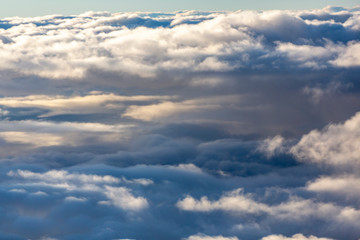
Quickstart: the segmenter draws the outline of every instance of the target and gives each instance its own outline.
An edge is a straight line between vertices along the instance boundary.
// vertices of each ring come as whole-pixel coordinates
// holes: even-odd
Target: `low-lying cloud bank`
[[[258,240],[358,240],[360,236],[360,203],[359,198],[360,150],[360,8],[327,7],[323,9],[304,11],[267,11],[205,12],[187,11],[171,13],[124,13],[90,12],[75,16],[54,15],[34,18],[5,18],[0,23],[0,239],[109,239]]]
[[[183,12],[157,15],[136,13],[111,14],[90,12],[77,16],[49,16],[25,19],[17,18],[8,18],[3,20],[4,27],[1,31],[1,70],[17,70],[23,74],[55,79],[72,78],[77,79],[85,77],[93,70],[129,74],[145,78],[154,77],[162,72],[177,71],[192,73],[201,72],[217,72],[247,70],[262,70],[270,68],[308,69],[347,68],[360,66],[358,34],[359,14],[358,8],[344,9],[327,8],[319,11],[269,11],[263,12],[243,11],[220,13]]]

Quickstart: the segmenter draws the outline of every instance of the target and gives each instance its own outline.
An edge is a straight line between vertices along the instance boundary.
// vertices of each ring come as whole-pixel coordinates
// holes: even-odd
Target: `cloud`
[[[358,199],[359,193],[359,187],[360,179],[353,175],[346,175],[342,176],[323,176],[310,182],[306,185],[307,190],[316,192],[321,193],[329,193],[333,195],[341,196],[347,198]]]
[[[236,237],[232,237],[216,236],[209,236],[201,234],[196,234],[198,235],[194,235],[187,237],[189,238],[183,239],[186,240],[238,240],[238,238]]]
[[[267,139],[259,146],[257,150],[263,153],[269,158],[273,156],[277,153],[280,153],[284,151],[284,138],[278,135],[271,139]]]
[[[257,12],[245,11],[205,14],[190,11],[182,13],[156,16],[132,13],[114,14],[104,13],[88,14],[70,17],[54,16],[33,19],[9,18],[8,23],[14,27],[2,30],[2,70],[14,70],[24,74],[56,79],[71,78],[80,79],[86,77],[91,70],[96,69],[106,71],[136,75],[147,78],[156,76],[159,71],[179,70],[193,72],[202,71],[228,71],[247,66],[261,67],[256,62],[278,52],[283,52],[291,58],[302,63],[300,66],[315,67],[317,61],[320,67],[331,67],[326,64],[331,61],[336,66],[348,67],[357,66],[356,53],[356,24],[352,23],[357,17],[356,13],[345,9],[348,20],[344,22],[329,22],[324,14],[328,14],[329,18],[336,18],[337,14],[329,15],[325,9],[311,16],[321,23],[316,25],[303,19],[307,12],[273,11]],[[333,51],[326,46],[294,45],[293,42],[302,39],[310,39],[315,42],[325,37],[331,42],[334,49],[342,48],[343,44],[336,44],[339,35],[345,36],[341,40],[345,42],[353,41],[345,52]],[[277,50],[268,47],[264,38],[268,41],[281,41]],[[335,29],[339,34],[333,36],[327,29]],[[302,57],[298,51],[306,52]],[[289,34],[290,28],[293,33]]]
[[[31,18],[12,17],[0,20],[0,239],[190,239],[226,240],[247,239],[324,239],[357,240],[360,234],[359,183],[359,120],[360,94],[358,47],[360,42],[359,8],[327,7],[321,10],[212,12],[182,11],[171,13],[125,13],[91,12],[71,16],[53,15]]]
[[[226,193],[219,198],[219,200],[211,201],[205,196],[198,200],[197,200],[190,196],[188,196],[176,203],[176,206],[183,211],[206,212],[223,211],[229,214],[244,215],[248,214],[253,215],[262,215],[282,221],[302,222],[308,219],[320,219],[325,221],[332,217],[329,222],[341,223],[348,222],[346,223],[358,225],[355,223],[360,217],[360,210],[350,207],[343,207],[330,203],[315,202],[313,199],[304,199],[297,197],[291,197],[286,201],[284,201],[277,205],[270,205],[255,201],[249,195],[241,194],[241,189],[238,189],[231,192]]]
[[[200,168],[195,165],[191,163],[187,164],[180,164],[176,166],[169,166],[170,169],[174,169],[188,172],[200,173],[204,172]]]
[[[245,195],[241,193],[242,189],[238,189],[228,193],[220,198],[219,200],[215,201],[209,201],[207,197],[202,197],[199,201],[189,196],[177,202],[177,207],[183,210],[188,211],[193,211],[206,212],[220,210],[241,214],[244,213],[250,213],[255,214],[269,211],[266,205],[253,201],[250,197]]]
[[[312,68],[317,69],[326,68],[328,63],[324,60],[328,59],[330,62],[334,55],[338,54],[343,51],[342,47],[329,43],[324,46],[315,46],[303,44],[304,45],[296,45],[292,43],[286,42],[288,43],[278,43],[277,52],[286,54],[289,59],[293,61],[301,64],[300,66],[307,68]]]
[[[320,238],[313,236],[312,235],[307,237],[302,234],[296,234],[291,237],[286,237],[282,235],[273,235],[267,236],[261,239],[264,240],[332,240],[329,238]]]
[[[360,52],[360,43],[356,42],[350,42],[345,50],[341,52],[337,59],[331,61],[331,63],[335,65],[335,66],[344,67],[353,67],[360,66],[360,60],[359,56]]]
[[[2,132],[0,133],[0,137],[4,139],[5,141],[13,143],[28,144],[32,145],[36,147],[43,147],[59,145],[65,144],[61,136],[55,136],[51,134],[41,133],[37,133],[31,132],[33,133],[23,132],[15,132],[9,131],[7,132]],[[47,139],[46,143],[45,141],[44,143],[43,139]]]
[[[120,96],[112,93],[90,92],[90,94],[83,96],[63,96],[33,95],[22,97],[10,97],[0,98],[0,105],[7,107],[18,108],[40,108],[50,111],[42,115],[42,117],[62,114],[68,114],[72,113],[74,114],[97,113],[118,110],[124,107],[124,102],[135,102],[158,101],[164,100],[172,98],[171,96]]]
[[[72,196],[69,196],[65,198],[65,201],[68,201],[72,202],[70,201],[79,202],[84,202],[88,200],[85,198],[80,198]]]
[[[353,117],[341,124],[331,124],[322,130],[314,130],[303,136],[297,144],[290,149],[290,152],[296,156],[299,160],[332,165],[357,165],[360,146],[359,132],[360,120],[360,113],[356,113]]]
[[[120,182],[120,180],[111,176],[104,176],[92,175],[73,173],[67,173],[69,172],[63,170],[57,171],[58,170],[53,170],[43,173],[35,173],[30,171],[24,170],[18,170],[15,172],[12,171],[8,172],[8,176],[15,177],[21,177],[26,179],[41,180],[47,181],[50,182],[73,181],[77,181],[83,183],[116,183]]]
[[[129,117],[146,121],[160,121],[165,118],[185,112],[199,111],[203,109],[208,109],[215,108],[218,106],[210,105],[198,105],[193,101],[188,101],[179,103],[169,102],[165,102],[154,105],[142,106],[130,106],[123,115],[125,117]]]
[[[68,146],[72,147],[98,143],[111,143],[115,141],[121,142],[122,141],[128,141],[131,132],[135,130],[134,125],[124,124],[106,124],[90,122],[85,123],[69,122],[40,121],[34,120],[27,120],[17,121],[3,120],[0,124],[0,138],[6,142],[9,152],[12,152],[11,147],[22,146],[24,150],[45,147]],[[45,142],[44,139],[48,139]]]
[[[137,211],[148,207],[148,203],[146,199],[142,197],[135,197],[131,192],[131,190],[125,187],[116,187],[111,185],[122,183],[129,184],[138,184],[146,186],[152,183],[152,181],[148,179],[138,179],[128,180],[124,177],[121,179],[108,175],[103,176],[91,174],[70,173],[64,170],[53,170],[42,173],[38,173],[27,170],[22,170],[18,169],[17,171],[9,171],[6,175],[12,178],[22,178],[27,181],[21,185],[26,186],[39,186],[63,189],[69,192],[94,192],[105,195],[108,200],[99,201],[100,204],[106,205],[110,204],[127,211]],[[70,202],[85,202],[88,198],[82,197],[70,196],[66,196],[64,200]],[[40,191],[33,193],[36,195],[48,195],[47,193]],[[23,193],[23,191],[19,190],[14,191],[13,189],[10,191]]]
[[[142,197],[135,197],[130,193],[129,189],[122,187],[117,187],[117,188],[109,186],[105,186],[105,190],[104,194],[106,195],[109,200],[110,201],[102,201],[99,203],[104,204],[111,204],[122,209],[129,210],[140,210],[145,208],[148,207],[148,203],[146,199]]]

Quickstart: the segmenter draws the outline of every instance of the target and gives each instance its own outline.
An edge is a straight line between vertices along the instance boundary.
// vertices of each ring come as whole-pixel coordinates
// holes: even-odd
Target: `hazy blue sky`
[[[359,0],[316,0],[318,1],[308,0],[299,1],[291,0],[276,0],[272,1],[264,0],[249,1],[239,0],[231,0],[213,1],[199,0],[195,1],[189,0],[178,1],[172,0],[155,0],[151,1],[139,0],[126,1],[106,0],[101,1],[95,0],[64,0],[60,1],[38,0],[17,0],[9,1],[1,0],[0,17],[17,16],[25,17],[59,13],[64,14],[76,14],[91,10],[96,11],[126,12],[131,11],[170,11],[195,9],[196,10],[227,10],[250,9],[262,10],[263,9],[303,9],[320,8],[329,5],[353,6],[359,4]]]

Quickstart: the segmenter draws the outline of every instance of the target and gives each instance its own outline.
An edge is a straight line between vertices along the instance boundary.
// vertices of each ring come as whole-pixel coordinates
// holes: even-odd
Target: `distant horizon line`
[[[193,12],[210,13],[219,13],[223,12],[225,13],[241,11],[253,11],[257,12],[274,11],[291,11],[295,12],[300,11],[309,11],[321,9],[332,8],[343,8],[349,10],[360,8],[360,4],[352,6],[332,5],[327,5],[323,7],[319,8],[314,8],[292,9],[282,9],[278,8],[270,9],[250,9],[248,8],[232,10],[229,9],[217,10],[184,9],[164,11],[160,10],[148,11],[143,10],[127,11],[121,11],[99,10],[85,10],[80,12],[74,13],[66,13],[62,12],[46,13],[39,15],[15,15],[1,16],[0,12],[0,20],[8,18],[32,18],[50,16],[54,16],[58,15],[65,16],[77,16],[82,15],[86,13],[108,13],[112,14],[123,13],[146,13],[144,14],[153,13],[157,13],[172,14],[184,12],[190,12],[195,11]]]

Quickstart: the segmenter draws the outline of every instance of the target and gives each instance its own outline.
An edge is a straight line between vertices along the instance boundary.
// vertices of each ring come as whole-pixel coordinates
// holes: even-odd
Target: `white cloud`
[[[122,177],[121,180],[123,183],[130,184],[137,184],[146,186],[154,184],[154,183],[155,182],[150,179],[140,178],[136,179],[132,179],[130,180],[124,177]]]
[[[0,137],[8,143],[15,144],[23,144],[25,148],[30,148],[57,146],[79,146],[89,144],[89,138],[91,138],[93,142],[103,143],[127,141],[132,132],[135,130],[134,125],[130,124],[101,124],[103,123],[61,122],[41,121],[29,120],[17,121],[3,120],[0,124]]]
[[[202,98],[194,99],[178,102],[172,102],[168,101],[157,104],[147,105],[142,106],[134,105],[128,107],[125,112],[122,116],[126,117],[130,117],[135,119],[139,119],[145,121],[154,121],[163,122],[167,120],[172,120],[180,117],[179,115],[187,113],[205,111],[209,111],[218,109],[224,107],[228,107],[229,103],[232,103],[241,99],[241,97],[237,95],[229,95],[227,96],[215,96],[211,98]]]
[[[19,193],[26,193],[28,192],[24,189],[20,189],[14,188],[15,189],[11,189],[10,192]]]
[[[13,177],[21,177],[25,179],[34,180],[40,180],[48,182],[52,182],[73,181],[83,183],[119,183],[120,179],[109,175],[101,176],[97,175],[73,173],[70,173],[64,170],[53,170],[43,173],[37,173],[26,170],[19,170],[15,171],[11,171],[6,175]]]
[[[246,195],[242,193],[243,189],[238,189],[231,192],[229,192],[222,196],[219,200],[215,201],[209,200],[206,196],[201,198],[199,201],[190,196],[188,196],[182,200],[177,202],[177,207],[183,210],[188,211],[209,212],[219,210],[230,212],[238,214],[244,214],[251,213],[253,214],[266,212],[271,211],[267,205],[260,203],[258,203],[251,198],[250,195]]]
[[[344,26],[345,26],[353,30],[358,31],[360,30],[360,14],[355,14],[349,18],[344,24]]]
[[[284,143],[285,139],[282,137],[278,135],[274,137],[264,140],[261,144],[257,149],[258,151],[263,153],[269,158],[273,156],[278,153],[285,151]]]
[[[332,165],[359,165],[360,147],[360,113],[356,113],[354,116],[342,124],[331,124],[322,130],[314,130],[303,136],[297,144],[290,149],[290,152],[297,158],[302,161],[307,161]]]
[[[90,94],[82,96],[62,96],[40,95],[33,95],[22,97],[8,97],[0,98],[0,105],[8,107],[21,108],[39,108],[51,111],[41,116],[51,116],[59,114],[75,114],[98,113],[114,111],[122,109],[125,102],[150,101],[162,101],[174,98],[170,96],[146,96],[140,95],[136,96],[120,96],[112,93],[90,92]]]
[[[83,202],[87,201],[87,199],[83,197],[78,198],[80,197],[68,196],[65,198],[65,201],[72,202]]]
[[[22,144],[27,144],[32,145],[36,147],[46,147],[51,146],[62,145],[68,143],[66,144],[70,143],[65,141],[64,140],[61,136],[57,136],[52,134],[43,133],[29,132],[20,132],[8,131],[6,132],[0,132],[0,137],[4,139],[7,142]]]
[[[187,172],[199,173],[203,173],[204,172],[200,168],[195,165],[191,163],[187,164],[180,164],[176,166],[168,166],[168,168],[173,169],[174,169]]]
[[[319,178],[312,181],[308,182],[306,188],[307,190],[322,193],[328,193],[349,198],[357,199],[360,195],[360,180],[357,176],[351,175],[344,175],[342,176],[323,176]]]
[[[129,189],[124,187],[117,187],[105,186],[105,190],[104,193],[107,197],[109,200],[107,203],[115,206],[125,210],[140,210],[148,207],[148,203],[146,199],[142,197],[136,197],[132,195]]]
[[[197,200],[190,196],[188,196],[176,203],[176,206],[183,211],[204,212],[223,211],[228,213],[237,215],[239,214],[264,215],[274,219],[298,222],[305,221],[312,219],[321,219],[327,221],[338,223],[347,223],[355,226],[359,226],[360,214],[360,210],[350,207],[346,207],[338,206],[332,203],[328,203],[318,202],[313,199],[304,199],[299,197],[293,196],[288,200],[276,205],[269,205],[265,203],[258,202],[253,199],[251,195],[242,193],[242,189],[238,189],[224,194],[217,200],[212,201],[207,198],[209,197],[204,196]]]
[[[329,238],[322,238],[316,237],[311,235],[307,237],[302,234],[296,234],[290,237],[288,237],[281,235],[272,235],[264,237],[260,240],[332,240]]]
[[[199,234],[190,236],[189,237],[184,239],[185,240],[238,240],[238,238],[236,237],[225,237],[220,235],[216,236],[210,236],[202,234]]]
[[[326,62],[331,61],[336,66],[358,66],[357,49],[358,42],[350,45],[344,50],[338,51],[343,44],[332,44],[332,47],[325,46],[295,45],[287,42],[301,38],[305,39],[310,37],[313,24],[300,18],[302,12],[280,11],[266,11],[262,12],[248,11],[241,11],[224,13],[216,12],[209,14],[201,14],[191,11],[156,18],[145,14],[129,13],[116,14],[102,13],[86,13],[66,20],[56,15],[36,18],[8,18],[9,24],[16,25],[8,29],[0,29],[0,49],[2,56],[0,63],[0,69],[18,72],[22,74],[58,79],[67,78],[81,79],[86,77],[89,71],[94,71],[98,70],[137,75],[141,77],[156,77],[158,72],[165,71],[180,70],[189,72],[208,71],[229,71],[242,66],[259,67],[255,64],[249,64],[249,60],[254,61],[273,55],[278,51],[301,63],[300,66],[319,68],[326,67]],[[272,49],[264,44],[264,36],[273,37],[277,35],[280,41],[277,50]],[[348,12],[355,15],[342,25],[346,29],[357,31],[358,16],[354,13]],[[171,27],[161,27],[157,24],[167,20]],[[333,22],[317,20],[330,26]],[[194,21],[198,24],[180,24]],[[39,21],[45,23],[36,25]],[[321,12],[328,11],[324,8]],[[236,61],[230,59],[236,57]]]
[[[324,47],[320,46],[302,45],[296,45],[292,43],[278,43],[277,50],[281,53],[285,53],[290,60],[302,63],[302,67],[319,68],[323,68],[327,66],[323,65],[319,65],[319,63],[326,64],[326,61],[320,61],[318,60],[325,59],[331,60],[333,55],[340,52],[339,47],[333,47],[333,44],[329,44]]]
[[[354,42],[350,42],[347,46],[339,55],[335,60],[329,61],[336,66],[343,67],[356,67],[360,66],[360,42],[358,42],[352,41]]]
[[[252,160],[258,155],[252,151],[262,136],[276,136],[263,141],[257,150],[265,154],[269,158],[288,151],[290,142],[275,134],[295,136],[314,123],[320,124],[331,118],[346,103],[352,103],[336,117],[341,118],[355,107],[357,86],[353,74],[355,69],[347,69],[336,75],[338,69],[359,67],[358,14],[345,9],[335,13],[335,7],[316,11],[250,11],[199,13],[191,10],[168,14],[156,13],[131,13],[115,14],[90,12],[72,17],[52,16],[33,18],[10,18],[6,20],[13,28],[0,28],[0,75],[2,87],[0,102],[0,137],[3,156],[22,155],[2,159],[6,173],[3,186],[3,221],[15,226],[28,223],[34,215],[35,224],[45,220],[54,236],[71,236],[73,232],[86,239],[86,235],[143,238],[161,235],[189,240],[237,240],[234,234],[258,236],[274,232],[283,233],[278,224],[289,224],[289,229],[306,229],[306,233],[330,232],[329,237],[344,234],[351,227],[349,235],[360,229],[360,211],[353,204],[359,197],[359,179],[356,173],[331,176],[321,176],[323,168],[301,164],[292,168],[261,159]],[[306,135],[289,151],[301,161],[330,164],[335,173],[343,164],[352,167],[359,164],[360,118],[359,113],[344,124],[332,124],[322,130],[315,130]],[[124,177],[118,175],[84,174],[80,169],[90,167],[79,165],[69,168],[79,170],[55,170],[43,172],[24,170],[6,170],[25,167],[32,162],[39,163],[31,169],[46,169],[77,164],[79,160],[123,166],[144,162],[149,165],[136,167],[136,175],[144,173],[154,179]],[[167,203],[175,203],[178,209],[195,213],[180,212],[169,225],[165,234],[162,227],[143,228],[150,220],[154,226],[163,226],[167,216],[177,212]],[[299,234],[293,236],[271,235],[262,240],[277,239],[316,240],[321,238]],[[139,211],[150,207],[155,206],[141,218],[129,213],[130,219],[126,219],[122,211],[112,211],[117,208],[127,211]],[[338,85],[323,85],[337,80],[353,83],[354,88],[340,93]],[[275,182],[283,186],[279,195],[271,195],[266,187]],[[247,186],[246,192],[240,188],[214,197],[219,189],[232,187]],[[189,216],[195,218],[179,238],[179,230]],[[103,171],[127,172],[131,175],[132,170],[106,166]],[[335,104],[333,111],[324,113],[326,100],[331,99]],[[316,14],[319,19],[305,21],[301,16],[306,13]],[[301,171],[289,183],[285,179],[295,170]],[[87,122],[61,122],[61,119],[86,119]],[[191,184],[192,178],[205,179],[199,186]],[[224,175],[218,177],[208,176],[204,169]],[[202,188],[203,197],[194,197],[198,187]],[[48,118],[55,121],[13,120]],[[143,138],[143,134],[158,134],[167,135]],[[59,228],[51,227],[60,220],[65,224]],[[155,167],[150,165],[162,163],[174,166]],[[329,228],[341,226],[340,234]],[[208,235],[195,234],[203,228]],[[300,110],[291,107],[304,103]],[[302,174],[308,167],[317,169]],[[47,236],[51,232],[44,232],[36,237]],[[333,198],[327,199],[330,194],[344,197]],[[227,221],[216,221],[222,215]],[[19,229],[19,237],[27,236]],[[95,206],[89,213],[86,206]],[[307,104],[307,98],[317,104]],[[85,92],[95,88],[102,91]],[[245,174],[241,178],[230,175]],[[16,154],[7,154],[14,148]],[[298,185],[308,181],[304,187]]]
[[[127,211],[137,211],[149,207],[146,198],[140,196],[136,198],[131,192],[130,188],[116,186],[121,183],[147,185],[154,183],[149,179],[136,179],[128,180],[125,178],[120,179],[109,175],[102,176],[100,175],[90,174],[70,173],[64,170],[53,170],[42,173],[37,173],[26,170],[18,170],[16,171],[8,171],[7,176],[14,178],[22,178],[26,180],[24,183],[18,183],[22,186],[41,187],[47,187],[65,189],[67,193],[78,192],[88,193],[91,192],[106,196],[106,199],[99,202],[101,204],[111,205]],[[65,197],[65,201],[72,202],[84,202],[88,199],[84,197],[77,197],[70,195]],[[32,194],[39,195],[49,195],[41,191],[39,191]],[[19,190],[15,192],[24,192]]]
[[[30,195],[41,196],[47,196],[49,195],[45,192],[41,191],[37,191],[37,192],[30,193]]]
[[[162,120],[175,115],[186,112],[190,112],[208,109],[216,108],[216,105],[201,105],[194,101],[188,100],[190,101],[178,102],[165,102],[157,104],[142,106],[137,106],[135,105],[128,107],[124,114],[121,116],[129,117],[146,121],[162,121]]]

